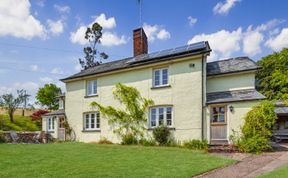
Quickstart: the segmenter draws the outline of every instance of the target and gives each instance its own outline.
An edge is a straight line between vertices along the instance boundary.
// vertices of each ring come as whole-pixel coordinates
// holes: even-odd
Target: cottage
[[[228,143],[232,130],[239,131],[240,127],[243,123],[243,118],[248,111],[261,100],[266,98],[255,90],[255,73],[259,67],[254,61],[247,57],[239,57],[207,63],[207,57],[210,54],[211,50],[208,42],[200,42],[176,48],[152,53],[148,53],[148,45],[146,35],[142,27],[133,31],[134,49],[134,56],[124,59],[106,63],[85,70],[61,80],[66,84],[67,91],[65,97],[65,117],[72,128],[77,141],[88,142],[97,141],[103,137],[107,138],[114,142],[120,142],[120,138],[114,134],[106,119],[97,110],[90,107],[91,101],[96,101],[105,106],[110,105],[116,107],[122,107],[113,97],[112,90],[118,82],[135,87],[140,91],[141,95],[154,100],[155,105],[151,107],[147,113],[148,120],[147,125],[148,134],[156,127],[160,125],[165,124],[170,127],[176,140],[182,141],[193,139],[207,139],[211,144],[218,143]],[[43,130],[51,132],[55,138],[60,138],[61,119],[55,112],[57,116],[50,114],[46,115],[43,120]],[[62,111],[60,115],[64,115]]]

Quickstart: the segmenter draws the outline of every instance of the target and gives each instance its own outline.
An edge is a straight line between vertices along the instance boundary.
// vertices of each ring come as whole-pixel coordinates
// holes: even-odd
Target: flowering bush
[[[32,121],[37,121],[41,120],[42,115],[47,114],[45,113],[49,113],[49,111],[40,109],[40,110],[35,111],[31,116],[32,117]]]

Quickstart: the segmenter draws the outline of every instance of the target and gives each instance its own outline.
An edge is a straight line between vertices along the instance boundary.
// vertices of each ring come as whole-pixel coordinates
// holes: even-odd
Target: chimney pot
[[[134,57],[140,55],[149,53],[148,52],[148,46],[147,37],[145,33],[143,28],[140,28],[133,30],[133,39],[134,53]]]

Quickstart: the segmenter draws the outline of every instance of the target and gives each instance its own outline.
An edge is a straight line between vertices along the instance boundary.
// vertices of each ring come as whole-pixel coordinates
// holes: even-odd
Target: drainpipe
[[[206,94],[206,92],[204,92],[204,81],[205,83],[204,78],[205,77],[204,74],[205,72],[203,71],[207,69],[204,68],[204,55],[202,55],[202,78],[201,82],[202,86],[202,95],[201,100],[202,98],[201,105],[202,112],[201,125],[201,139],[204,140],[204,94]]]

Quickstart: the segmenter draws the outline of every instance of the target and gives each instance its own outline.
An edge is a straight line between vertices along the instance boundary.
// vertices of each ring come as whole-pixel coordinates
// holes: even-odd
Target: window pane
[[[91,129],[95,128],[95,114],[93,114],[95,113],[91,114],[91,119],[90,128],[93,128]]]
[[[212,122],[218,122],[218,115],[213,115],[212,118]]]
[[[154,86],[159,86],[160,84],[160,72],[161,71],[157,70],[155,71],[154,72]]]
[[[86,114],[85,117],[85,128],[88,129],[89,127],[89,114]]]
[[[151,127],[155,127],[156,125],[156,109],[154,108],[152,109],[151,110],[151,122],[150,125],[151,123]]]
[[[97,120],[96,121],[96,128],[100,128],[100,114],[98,112],[96,115],[97,119],[96,117]]]
[[[93,94],[97,94],[97,80],[94,80],[93,83]]]
[[[220,107],[219,110],[220,113],[224,114],[225,112],[225,108],[224,107]]]
[[[87,94],[90,95],[91,95],[92,92],[91,87],[91,81],[88,81],[87,86]]]
[[[223,114],[219,114],[218,122],[225,122],[225,115]]]
[[[163,85],[167,85],[168,83],[168,69],[163,69],[162,72],[162,83]]]
[[[172,124],[172,108],[171,107],[167,107],[166,110],[166,118],[167,126],[171,126]]]
[[[164,108],[159,108],[159,126],[164,124]]]

